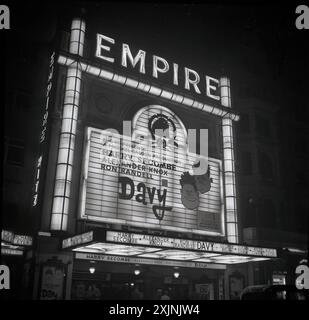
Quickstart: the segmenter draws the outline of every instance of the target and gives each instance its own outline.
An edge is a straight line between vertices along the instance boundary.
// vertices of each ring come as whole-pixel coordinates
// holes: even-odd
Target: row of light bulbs
[[[134,271],[134,273],[136,276],[140,275],[141,271],[140,269],[136,268]],[[175,279],[179,278],[180,274],[178,271],[175,271],[173,274],[174,278],[177,278]],[[90,267],[89,270],[90,273],[93,274],[94,274],[96,269],[94,268],[96,267]]]

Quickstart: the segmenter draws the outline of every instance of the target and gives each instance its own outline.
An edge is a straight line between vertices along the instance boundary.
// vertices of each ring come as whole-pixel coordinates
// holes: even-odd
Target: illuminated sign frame
[[[154,229],[198,234],[203,235],[221,236],[225,236],[226,232],[225,223],[225,216],[224,193],[223,191],[224,187],[223,179],[222,162],[221,160],[214,158],[209,158],[212,162],[217,164],[219,169],[220,193],[220,214],[220,231],[209,230],[198,228],[198,223],[195,228],[190,228],[182,227],[174,225],[165,225],[161,224],[155,225],[149,222],[139,222],[132,220],[126,220],[118,218],[105,217],[104,215],[100,216],[91,215],[87,215],[86,210],[86,189],[87,191],[86,183],[88,174],[90,146],[90,137],[92,131],[100,133],[105,131],[97,128],[87,127],[85,146],[84,150],[85,150],[84,156],[82,177],[81,196],[81,200],[79,206],[79,218],[84,219],[106,223],[123,224],[138,227],[148,227]]]

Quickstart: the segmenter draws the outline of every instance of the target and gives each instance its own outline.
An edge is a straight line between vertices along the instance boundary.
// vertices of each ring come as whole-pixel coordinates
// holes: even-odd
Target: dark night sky
[[[278,105],[287,101],[280,93],[290,96],[291,101],[298,95],[301,104],[309,104],[304,94],[307,89],[309,30],[296,30],[295,25],[296,16],[295,11],[296,5],[270,4],[264,3],[257,5],[241,3],[230,5],[219,3],[172,2],[168,4],[157,2],[144,3],[140,2],[68,2],[46,2],[40,4],[28,1],[22,5],[17,2],[12,7],[12,28],[21,33],[35,43],[48,42],[53,33],[55,16],[59,20],[63,17],[72,15],[73,10],[77,11],[82,7],[86,9],[89,18],[94,13],[99,19],[95,23],[99,30],[137,48],[143,49],[152,54],[156,54],[180,65],[190,67],[202,74],[208,74],[216,76],[225,73],[229,75],[235,83],[244,78],[243,70],[250,68],[258,72],[257,86],[273,88]],[[244,44],[250,47],[249,53],[244,53],[243,48]],[[42,42],[42,33],[44,37]]]

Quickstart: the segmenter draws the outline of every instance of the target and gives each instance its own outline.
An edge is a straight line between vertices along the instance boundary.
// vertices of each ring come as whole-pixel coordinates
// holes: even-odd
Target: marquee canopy
[[[166,237],[153,235],[108,230],[106,231],[91,231],[62,240],[62,249],[71,250],[76,252],[76,257],[83,257],[83,253],[93,254],[83,258],[88,259],[107,261],[130,262],[116,257],[124,257],[131,258],[132,263],[151,264],[150,259],[155,265],[157,261],[175,261],[175,265],[180,262],[192,267],[202,264],[233,264],[267,260],[271,259],[278,258],[277,250],[272,248],[248,246],[228,243]]]

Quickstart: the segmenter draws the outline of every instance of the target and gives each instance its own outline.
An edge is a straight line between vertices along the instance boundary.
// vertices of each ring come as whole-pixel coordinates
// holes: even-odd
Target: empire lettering
[[[185,67],[182,70],[176,63],[172,63],[173,68],[170,68],[170,63],[163,58],[152,54],[151,62],[150,60],[148,64],[146,58],[147,54],[144,50],[139,50],[134,57],[128,44],[123,43],[120,59],[122,67],[127,68],[129,67],[138,69],[138,72],[142,74],[151,74],[154,78],[158,79],[160,74],[172,73],[173,85],[179,86],[179,74],[181,71],[184,79],[183,84],[184,90],[193,91],[197,94],[202,94],[200,89],[201,85],[205,88],[204,93],[206,96],[215,100],[220,100],[218,93],[219,80],[209,76],[202,78],[200,76],[195,70]],[[115,45],[115,40],[102,34],[97,34],[97,38],[95,57],[110,63],[115,63],[115,57],[107,56],[105,52],[111,53],[111,45]],[[152,70],[145,69],[148,65],[152,66]]]

